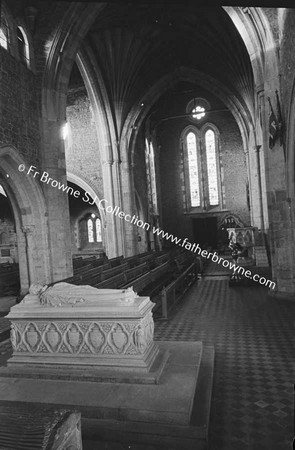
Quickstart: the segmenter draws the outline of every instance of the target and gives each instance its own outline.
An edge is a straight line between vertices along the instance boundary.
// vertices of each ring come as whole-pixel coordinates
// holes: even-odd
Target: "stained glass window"
[[[149,210],[151,215],[158,215],[158,209],[157,186],[156,180],[155,159],[155,154],[152,142],[149,142],[147,138],[146,141],[145,155],[146,163],[146,172],[148,188],[149,206]]]
[[[1,17],[0,37],[0,46],[1,46],[7,50],[8,48],[8,25],[4,17]]]
[[[194,207],[200,206],[200,194],[199,183],[198,162],[197,149],[196,140],[196,136],[193,132],[189,132],[186,137],[187,145],[188,162],[189,174],[190,192],[191,202],[191,206]]]
[[[93,221],[90,217],[87,221],[88,238],[88,242],[91,243],[95,242],[94,241],[93,223]]]
[[[201,106],[197,106],[193,108],[192,113],[192,117],[199,120],[205,116],[205,108]]]
[[[213,130],[209,129],[205,134],[206,161],[207,163],[208,187],[209,199],[209,203],[211,206],[215,206],[219,204],[218,182],[217,167],[216,153],[215,134]]]
[[[101,222],[99,218],[97,218],[95,222],[96,232],[96,242],[100,242],[102,241],[101,230]]]
[[[17,30],[17,34],[18,50],[20,58],[26,65],[29,65],[29,48],[28,44],[27,37],[24,31],[21,27],[18,27]]]

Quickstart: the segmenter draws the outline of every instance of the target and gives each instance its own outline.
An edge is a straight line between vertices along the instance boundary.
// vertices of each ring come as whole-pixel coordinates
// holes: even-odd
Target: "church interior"
[[[0,414],[6,426],[0,426],[0,449],[129,449],[288,450],[292,445],[294,363],[292,358],[295,288],[295,9],[282,7],[200,5],[196,2],[116,1],[105,2],[22,0],[1,0],[0,35]],[[26,428],[28,422],[53,420],[49,409],[70,408],[76,432],[70,444],[40,444]],[[100,313],[91,302],[95,295],[101,295]],[[124,310],[115,291],[128,296]],[[75,386],[84,400],[79,404]],[[106,307],[105,295],[113,296]],[[153,382],[160,392],[153,395]],[[159,405],[150,400],[158,395]]]

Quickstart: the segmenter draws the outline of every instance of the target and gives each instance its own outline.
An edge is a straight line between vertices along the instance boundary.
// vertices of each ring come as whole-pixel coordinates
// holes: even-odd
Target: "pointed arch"
[[[99,198],[95,191],[86,180],[75,174],[70,172],[67,172],[67,180],[71,182],[82,188],[85,192],[88,192],[91,197],[94,201],[94,203],[97,207],[99,211],[102,223],[102,226],[105,227],[106,220],[105,213],[105,212],[101,207],[100,201],[103,200]]]
[[[50,268],[50,257],[48,248],[47,215],[43,192],[40,186],[34,177],[27,173],[28,167],[22,157],[14,147],[9,145],[0,146],[0,171],[4,179],[4,187],[10,199],[15,217],[19,255],[21,290],[23,292],[27,292],[30,284],[37,282],[45,284],[52,280],[52,274]]]

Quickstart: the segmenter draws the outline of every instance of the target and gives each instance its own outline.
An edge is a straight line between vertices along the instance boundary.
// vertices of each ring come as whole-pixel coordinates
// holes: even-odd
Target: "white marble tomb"
[[[98,289],[88,286],[77,286],[62,282],[49,287],[36,284],[31,286],[30,291],[20,304],[12,307],[8,317],[11,322],[11,338],[13,349],[13,356],[8,362],[8,367],[19,365],[56,365],[81,367],[88,366],[107,369],[111,368],[139,371],[149,371],[159,351],[158,347],[153,339],[154,329],[154,323],[152,313],[153,304],[148,297],[140,297],[130,288],[126,290],[106,289]]]

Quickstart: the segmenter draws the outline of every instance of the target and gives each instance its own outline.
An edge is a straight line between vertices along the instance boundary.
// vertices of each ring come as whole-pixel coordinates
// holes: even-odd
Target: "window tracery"
[[[151,215],[158,215],[158,206],[157,185],[156,181],[155,158],[155,154],[152,142],[147,139],[146,140],[145,150],[146,170],[148,188],[149,206],[149,211]]]
[[[8,50],[9,40],[9,29],[8,24],[6,19],[2,14],[1,18],[0,31],[0,46]]]
[[[30,62],[29,51],[29,46],[27,37],[25,32],[22,27],[18,26],[17,29],[17,34],[18,50],[19,56],[22,62],[24,62],[28,67]]]
[[[101,221],[93,212],[87,220],[87,228],[88,242],[91,243],[97,243],[102,242],[102,232]]]
[[[185,185],[187,210],[198,208],[205,210],[223,207],[223,202],[221,188],[220,161],[219,150],[219,137],[218,130],[210,124],[205,124],[200,131],[192,126],[188,127],[182,134],[182,138],[184,155],[184,179],[186,179]]]

